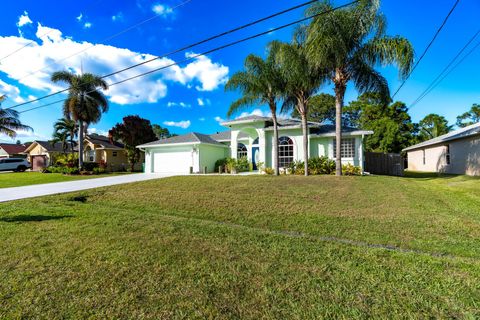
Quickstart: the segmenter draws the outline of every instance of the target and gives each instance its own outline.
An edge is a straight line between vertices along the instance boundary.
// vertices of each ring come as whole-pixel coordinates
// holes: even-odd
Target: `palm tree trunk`
[[[273,148],[274,158],[274,162],[273,167],[274,165],[275,175],[278,176],[279,174],[279,163],[278,144],[278,138],[279,140],[278,133],[278,124],[276,114],[274,113],[275,109],[273,110],[272,111],[272,117],[274,128],[274,137]]]
[[[308,147],[308,127],[307,116],[306,112],[302,112],[301,116],[302,120],[303,141],[304,157],[304,164],[305,176],[309,176],[308,167],[308,160],[309,156]],[[303,110],[305,110],[304,107]]]
[[[83,121],[79,120],[79,133],[78,135],[79,139],[78,144],[79,162],[79,169],[82,170],[83,166],[83,157],[84,131],[84,126]]]
[[[344,101],[344,96],[346,89],[345,84],[335,84],[336,109],[336,128],[335,132],[336,136],[336,176],[341,176],[342,174],[341,148],[342,130],[342,112]]]

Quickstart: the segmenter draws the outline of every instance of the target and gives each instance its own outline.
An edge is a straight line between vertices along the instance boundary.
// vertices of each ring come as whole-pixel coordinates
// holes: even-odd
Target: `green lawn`
[[[0,173],[0,188],[16,187],[21,186],[31,185],[38,184],[60,182],[71,181],[75,180],[96,178],[110,176],[116,174],[127,174],[125,173],[116,173],[97,175],[65,175],[57,173],[24,172],[18,172],[14,173]]]
[[[421,176],[401,178],[374,176],[365,177],[237,176],[191,176],[155,180],[76,193],[0,204],[0,318],[127,318],[142,319],[201,318],[294,319],[343,318],[480,318],[480,180],[466,177],[449,177]]]

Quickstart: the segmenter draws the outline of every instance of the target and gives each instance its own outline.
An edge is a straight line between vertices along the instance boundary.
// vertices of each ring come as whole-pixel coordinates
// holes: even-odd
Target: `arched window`
[[[279,138],[279,167],[280,167],[284,168],[289,166],[294,160],[294,145],[292,139],[288,137],[284,136],[283,136]]]
[[[247,157],[247,147],[242,143],[238,143],[237,150],[237,158],[239,159],[245,157]]]

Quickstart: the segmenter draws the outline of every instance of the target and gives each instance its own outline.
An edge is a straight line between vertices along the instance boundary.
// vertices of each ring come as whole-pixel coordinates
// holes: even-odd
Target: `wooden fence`
[[[369,173],[383,175],[400,176],[404,176],[404,158],[400,154],[388,153],[389,154],[370,152],[365,152],[365,166],[364,170]]]

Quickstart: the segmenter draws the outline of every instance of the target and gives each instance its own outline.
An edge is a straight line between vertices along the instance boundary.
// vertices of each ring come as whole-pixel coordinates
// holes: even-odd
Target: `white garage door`
[[[155,153],[153,158],[154,162],[153,172],[158,173],[189,173],[192,165],[192,154],[189,150],[188,152],[169,152]]]

